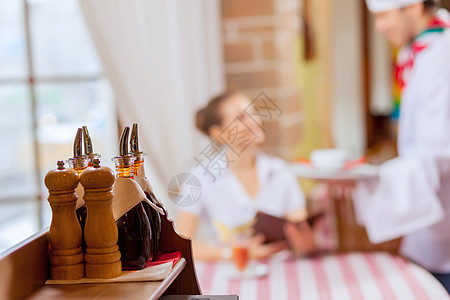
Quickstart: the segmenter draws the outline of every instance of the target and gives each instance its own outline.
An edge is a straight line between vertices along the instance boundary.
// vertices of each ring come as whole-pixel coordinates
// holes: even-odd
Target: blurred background
[[[96,0],[0,0],[0,218],[0,253],[48,225],[51,218],[43,179],[47,171],[56,167],[56,161],[72,157],[73,142],[77,128],[86,125],[93,139],[94,151],[102,155],[102,164],[112,167],[111,158],[118,154],[118,135],[122,128],[136,122],[140,124],[141,150],[147,153],[146,170],[158,197],[168,204],[167,185],[171,178],[194,164],[194,158],[210,143],[194,129],[194,113],[212,97],[225,89],[241,89],[253,100],[263,93],[282,109],[282,116],[265,124],[267,138],[262,150],[290,161],[308,157],[311,151],[318,148],[337,147],[347,149],[354,159],[365,155],[370,162],[379,163],[395,155],[395,135],[399,93],[393,74],[396,49],[391,49],[383,38],[374,32],[371,18],[362,0],[261,0],[257,2],[248,0],[122,1]],[[301,184],[307,194],[313,184],[305,181]],[[450,8],[450,1],[444,1],[443,6]]]

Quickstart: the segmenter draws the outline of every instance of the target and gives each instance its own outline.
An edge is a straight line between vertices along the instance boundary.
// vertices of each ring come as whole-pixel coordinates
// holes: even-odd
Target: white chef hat
[[[423,0],[366,0],[367,8],[368,6],[369,11],[374,12],[379,12],[388,10],[392,9],[395,9],[411,5],[417,3],[425,1]]]

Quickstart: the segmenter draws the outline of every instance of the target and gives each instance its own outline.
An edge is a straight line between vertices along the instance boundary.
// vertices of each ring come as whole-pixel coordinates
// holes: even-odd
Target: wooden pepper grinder
[[[81,228],[76,216],[75,211],[77,196],[74,191],[80,181],[77,172],[72,169],[65,169],[63,161],[57,161],[58,168],[47,173],[44,181],[46,186],[49,190],[49,195],[48,200],[52,210],[52,219],[49,233],[50,247],[50,274],[52,279],[57,280],[76,280],[84,277],[84,257],[81,246],[82,240],[82,233]]]
[[[99,159],[93,159],[93,166],[83,171],[80,177],[80,181],[84,188],[85,193],[84,198],[87,209],[87,217],[84,232],[86,247],[85,262],[86,260],[86,277],[93,279],[102,279],[113,278],[121,275],[122,271],[122,267],[120,259],[121,255],[118,249],[118,230],[112,212],[112,203],[114,196],[112,189],[115,179],[114,171],[107,167],[101,167]]]

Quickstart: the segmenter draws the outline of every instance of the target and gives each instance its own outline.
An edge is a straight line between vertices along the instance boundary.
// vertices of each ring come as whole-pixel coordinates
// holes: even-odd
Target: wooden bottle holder
[[[21,243],[12,249],[0,255],[0,299],[57,299],[65,298],[76,299],[108,299],[120,297],[129,297],[132,290],[132,299],[157,299],[164,295],[199,295],[201,292],[196,275],[192,256],[191,239],[183,237],[176,232],[173,222],[162,205],[160,249],[164,253],[181,251],[182,259],[167,278],[160,282],[152,282],[144,283],[138,282],[107,284],[90,284],[88,289],[84,284],[66,285],[48,285],[44,284],[48,279],[67,280],[81,279],[85,276],[81,243],[81,228],[76,218],[75,207],[77,197],[74,191],[80,180],[75,170],[64,169],[62,160],[57,170],[50,171],[44,181],[50,192],[49,201],[54,215],[50,230],[46,229]],[[95,277],[102,278],[120,275],[121,263],[117,255],[117,227],[110,213],[113,199],[111,189],[115,180],[112,170],[103,167],[98,178],[86,171],[81,182],[88,188],[85,196],[88,210],[99,218],[92,217],[90,221],[88,215],[86,234],[87,238],[86,273]],[[100,262],[106,262],[106,268],[97,268]],[[100,242],[92,242],[91,238],[100,236]],[[106,228],[100,225],[106,221]]]
[[[168,219],[167,213],[161,216],[162,224],[160,247],[163,253],[167,253],[181,250],[182,256],[186,261],[186,266],[174,277],[170,276],[161,282],[137,283],[95,284],[90,284],[88,288],[85,284],[73,285],[44,285],[45,281],[49,279],[49,272],[51,268],[48,257],[49,253],[49,231],[46,229],[18,245],[0,256],[0,299],[60,299],[64,298],[71,299],[108,299],[126,297],[136,299],[157,299],[164,295],[200,295],[201,291],[196,276],[192,255],[191,240],[177,234],[172,220]]]

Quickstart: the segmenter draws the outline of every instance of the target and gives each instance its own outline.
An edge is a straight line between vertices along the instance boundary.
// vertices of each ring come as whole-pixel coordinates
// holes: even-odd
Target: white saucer
[[[318,168],[300,163],[291,163],[290,167],[293,173],[299,177],[313,179],[325,179],[348,180],[355,180],[371,178],[377,178],[379,173],[379,166],[367,164],[362,164],[350,169],[319,168]]]
[[[231,262],[225,266],[223,272],[222,270],[222,275],[228,279],[253,279],[258,278],[264,276],[268,273],[268,269],[267,265],[261,263],[255,262],[250,262],[247,267],[244,271],[239,271]]]

